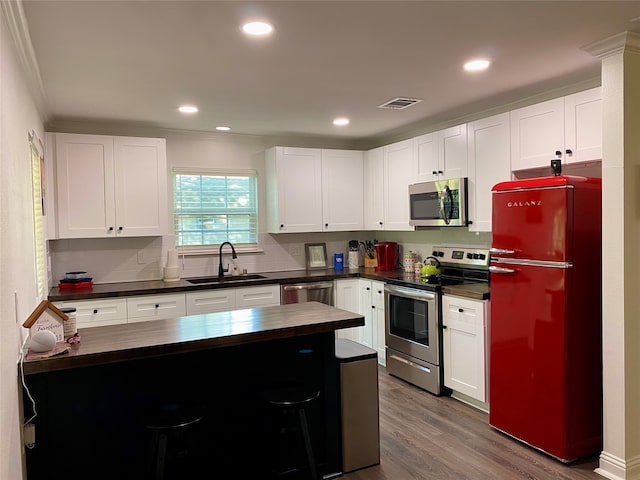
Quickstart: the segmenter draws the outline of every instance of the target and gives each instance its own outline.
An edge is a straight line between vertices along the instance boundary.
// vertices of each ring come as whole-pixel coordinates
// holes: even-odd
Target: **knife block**
[[[367,255],[364,256],[364,268],[374,268],[378,266],[377,257],[376,253],[374,251],[373,258],[371,258]]]

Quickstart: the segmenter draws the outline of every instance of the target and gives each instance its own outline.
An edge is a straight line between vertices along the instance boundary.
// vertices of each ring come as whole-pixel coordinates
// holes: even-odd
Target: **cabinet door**
[[[336,307],[351,312],[360,314],[359,279],[346,279],[344,280],[334,280],[335,289]],[[361,342],[361,333],[364,327],[353,327],[351,328],[336,330],[336,334],[337,338],[344,338],[358,342]]]
[[[492,196],[491,189],[496,183],[511,180],[510,149],[510,133],[509,112],[468,123],[468,150],[469,166],[468,199],[469,215],[472,222],[469,226],[469,232],[491,232],[492,224]]]
[[[76,308],[77,327],[81,328],[105,326],[110,325],[127,324],[127,303],[125,298],[102,298],[104,299],[57,302],[54,304],[60,308]]]
[[[185,300],[185,294],[173,294],[171,295],[159,295],[137,296],[127,298],[127,311],[128,323],[133,323],[153,320],[157,320],[181,317],[186,315]]]
[[[413,139],[414,145],[414,155],[417,168],[417,178],[414,182],[437,181],[444,172],[442,171],[438,156],[438,151],[437,132],[417,136]]]
[[[357,231],[363,229],[364,177],[364,163],[363,152],[352,150],[322,150],[322,192],[323,214],[323,231]]]
[[[563,157],[566,163],[575,163],[602,159],[602,105],[601,86],[565,97],[565,151]]]
[[[113,149],[113,138],[109,136],[68,134],[55,134],[56,150],[58,238],[90,238],[115,236],[114,170]]]
[[[485,383],[486,379],[485,324],[485,314],[486,302],[467,299],[444,294],[442,303],[443,325],[444,381],[446,386],[452,389],[482,402],[486,401]]]
[[[321,150],[308,148],[275,147],[266,151],[267,194],[268,204],[268,228],[270,233],[313,232],[322,232],[322,179]]]
[[[365,317],[365,325],[360,327],[360,335],[359,342],[370,348],[374,348],[374,333],[375,327],[373,322],[372,299],[372,291],[371,280],[363,279],[358,279],[359,297],[359,313]]]
[[[408,185],[416,182],[417,170],[413,153],[413,139],[392,144],[384,147],[384,230],[400,231],[405,230],[415,230],[409,223],[409,212]]]
[[[441,178],[447,179],[465,177],[467,176],[467,125],[463,124],[446,129],[438,132],[438,155],[441,174]]]
[[[364,230],[382,230],[384,227],[384,196],[383,192],[384,178],[384,169],[383,164],[384,158],[382,146],[368,151],[365,156],[364,173]]]
[[[274,285],[269,285],[239,288],[235,289],[235,308],[250,308],[262,306],[267,306],[280,305],[280,287],[279,283]]]
[[[116,235],[121,236],[158,236],[167,234],[167,218],[168,214],[167,193],[168,185],[167,181],[166,152],[165,139],[128,137],[114,137],[115,179]]]
[[[517,170],[533,168],[548,167],[552,159],[556,158],[556,151],[563,151],[564,141],[564,98],[559,98],[511,111],[511,156],[512,170]]]
[[[220,288],[186,293],[186,309],[187,315],[202,314],[216,312],[227,311],[235,309],[236,301],[235,289],[231,288]]]
[[[373,348],[378,352],[378,362],[382,365],[386,365],[386,352],[385,348],[386,344],[385,337],[385,314],[384,291],[384,283],[377,281],[371,281],[372,318],[373,328]]]

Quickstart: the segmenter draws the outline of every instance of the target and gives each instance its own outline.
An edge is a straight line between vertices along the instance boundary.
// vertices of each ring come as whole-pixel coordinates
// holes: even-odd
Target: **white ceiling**
[[[219,1],[22,1],[42,81],[50,123],[69,121],[123,122],[142,126],[212,132],[217,125],[230,125],[234,134],[317,136],[370,141],[425,122],[442,122],[565,85],[599,77],[600,61],[581,47],[627,30],[640,30],[640,1],[273,1],[269,2]],[[242,22],[257,17],[270,19],[277,31],[267,39],[246,38],[238,29]],[[464,74],[462,63],[475,56],[487,56],[494,62],[488,73]],[[404,110],[384,110],[375,107],[398,96],[422,99],[421,103]],[[180,115],[175,109],[182,103],[196,104],[201,110],[193,116]],[[338,129],[330,123],[335,116],[348,116],[352,124]]]

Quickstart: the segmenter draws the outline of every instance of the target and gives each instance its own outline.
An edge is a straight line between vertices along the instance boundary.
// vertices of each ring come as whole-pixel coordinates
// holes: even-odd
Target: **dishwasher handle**
[[[308,290],[309,289],[320,289],[333,288],[333,283],[309,283],[303,284],[287,285],[283,285],[282,287],[284,291]]]

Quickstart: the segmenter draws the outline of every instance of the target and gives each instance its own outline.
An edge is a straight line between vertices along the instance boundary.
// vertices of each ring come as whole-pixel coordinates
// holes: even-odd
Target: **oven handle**
[[[412,362],[396,355],[392,354],[391,353],[390,357],[395,360],[404,363],[409,366],[417,368],[426,372],[429,373],[432,371],[428,368],[419,364]]]
[[[435,300],[435,293],[429,291],[409,288],[397,286],[386,284],[384,289],[386,293],[392,294],[392,295],[424,301]]]

